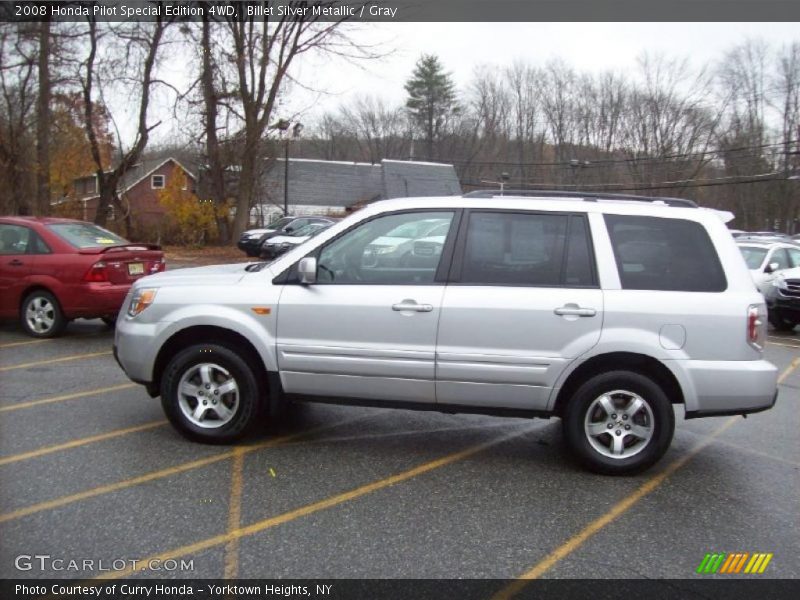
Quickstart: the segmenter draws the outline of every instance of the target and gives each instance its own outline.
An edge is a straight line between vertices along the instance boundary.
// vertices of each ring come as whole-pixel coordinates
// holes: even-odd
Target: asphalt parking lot
[[[128,577],[447,578],[700,578],[694,572],[707,552],[774,553],[763,578],[800,578],[800,536],[796,525],[800,482],[800,334],[770,334],[767,355],[781,370],[781,388],[775,409],[746,418],[719,417],[678,423],[671,450],[655,468],[637,477],[613,478],[589,474],[572,465],[563,455],[559,421],[510,419],[310,404],[298,407],[284,424],[264,428],[238,447],[205,446],[185,441],[166,424],[159,403],[127,379],[111,357],[112,333],[99,321],[77,321],[58,340],[31,340],[10,324],[0,326],[0,578],[124,576]],[[51,560],[20,571],[18,556],[51,555]],[[69,559],[95,560],[86,571],[68,570]],[[117,568],[135,558],[155,568]],[[150,559],[185,559],[187,569],[171,563],[150,563]]]

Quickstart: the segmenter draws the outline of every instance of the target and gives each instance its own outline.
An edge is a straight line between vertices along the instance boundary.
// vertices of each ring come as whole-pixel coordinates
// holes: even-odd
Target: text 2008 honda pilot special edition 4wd
[[[516,416],[561,417],[568,448],[587,468],[604,473],[630,473],[649,467],[666,452],[674,432],[673,404],[682,404],[686,417],[752,413],[772,407],[777,395],[777,369],[763,358],[767,317],[764,303],[720,214],[685,200],[528,192],[514,196],[481,194],[453,197],[390,200],[371,204],[273,262],[204,267],[152,275],[134,284],[116,324],[115,355],[129,377],[160,397],[170,422],[188,438],[223,443],[240,437],[265,411],[274,414],[286,401],[307,400]]]

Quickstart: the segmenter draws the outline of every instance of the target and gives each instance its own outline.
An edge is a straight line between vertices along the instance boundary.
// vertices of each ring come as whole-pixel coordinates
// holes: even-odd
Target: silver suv
[[[130,378],[145,385],[153,397],[159,395],[168,418],[185,437],[206,442],[228,442],[239,438],[264,414],[275,415],[286,402],[302,400],[526,417],[560,417],[569,449],[587,468],[613,474],[641,471],[656,462],[667,450],[674,432],[674,405],[682,405],[687,418],[756,412],[773,407],[777,394],[777,368],[762,358],[766,331],[766,305],[720,215],[685,200],[540,192],[535,197],[478,195],[381,201],[366,207],[272,262],[204,267],[157,274],[138,281],[126,299],[117,324],[114,355]],[[375,260],[388,233],[399,229],[421,230],[421,242],[404,240],[398,261]],[[450,223],[435,239],[419,223]]]

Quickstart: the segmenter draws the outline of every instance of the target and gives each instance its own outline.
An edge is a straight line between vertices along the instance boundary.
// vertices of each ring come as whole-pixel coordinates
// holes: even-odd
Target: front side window
[[[797,250],[793,249],[788,249],[787,251],[790,257],[791,267],[800,267],[800,249]]]
[[[592,284],[593,275],[585,221],[582,217],[559,214],[530,214],[494,212],[475,212],[470,215],[459,283],[477,285],[551,286],[586,286]]]
[[[713,244],[703,226],[697,222],[681,219],[607,214],[604,218],[614,251],[621,283],[623,289],[702,292],[720,292],[728,288],[725,275]]]
[[[395,284],[420,285],[433,283],[454,214],[452,211],[393,214],[375,218],[354,228],[325,246],[319,253],[317,283],[350,284]],[[437,237],[428,235],[435,230],[445,232]]]
[[[56,223],[48,225],[50,230],[74,247],[81,248],[101,247],[128,243],[126,240],[107,230],[92,224],[86,223]]]
[[[789,259],[786,250],[782,248],[774,250],[770,257],[768,264],[772,265],[776,265],[773,270],[780,270],[790,268]]]

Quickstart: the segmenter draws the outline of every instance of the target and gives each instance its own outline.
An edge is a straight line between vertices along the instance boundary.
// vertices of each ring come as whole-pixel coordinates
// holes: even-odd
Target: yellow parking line
[[[103,495],[195,469],[228,459],[235,455],[235,449],[205,458],[183,463],[110,484],[103,485],[70,495],[43,502],[0,515],[0,523],[9,521],[47,510],[58,508],[78,501]],[[301,432],[290,434],[255,444],[242,447],[245,454],[272,447],[330,429],[368,418],[373,415],[363,415],[358,417],[343,420],[333,424],[324,425]]]
[[[75,355],[57,358],[55,358],[8,366],[0,367],[0,372],[4,372],[12,370],[26,368],[54,363],[70,361],[96,357],[111,355],[113,351],[102,351],[104,352],[99,352]]]
[[[543,559],[493,596],[491,600],[507,600],[519,593],[527,584],[528,580],[536,579],[552,568],[558,562],[578,549],[588,540],[602,529],[616,520],[641,500],[658,488],[669,477],[682,467],[692,458],[713,442],[713,440],[737,422],[737,417],[730,417],[704,440],[684,455],[674,461],[659,473],[652,477],[631,494],[616,504],[605,514],[591,522],[579,532],[549,554]]]
[[[0,344],[0,349],[16,347],[26,345],[39,344],[41,343],[53,341],[51,337],[50,339],[40,339],[24,341],[8,343]]]
[[[49,446],[32,451],[22,453],[0,458],[0,466],[42,456],[60,451],[74,448],[118,437],[132,433],[146,430],[165,425],[167,423],[164,419],[128,428],[115,430],[101,434],[77,439],[65,443]]]
[[[470,457],[489,448],[529,432],[532,428],[528,427],[522,430],[465,449],[428,462],[400,473],[353,489],[275,516],[254,523],[234,530],[140,560],[139,565],[148,564],[152,561],[178,558],[187,555],[225,544],[233,540],[237,540],[347,502]],[[129,576],[134,573],[134,567],[124,570],[104,573],[94,579],[116,579]]]
[[[800,364],[800,357],[796,357],[792,362],[783,372],[778,378],[777,382],[780,386],[789,376]]]
[[[0,413],[18,410],[46,404],[59,402],[101,394],[109,392],[127,389],[138,386],[132,382],[123,384],[63,395],[38,400],[3,406],[0,406]]]
[[[239,447],[235,449],[231,469],[231,482],[229,498],[229,510],[228,529],[229,533],[240,528],[241,522],[241,506],[243,482],[244,453],[243,448]],[[230,540],[225,548],[224,579],[237,579],[239,569],[239,541],[238,538]]]

